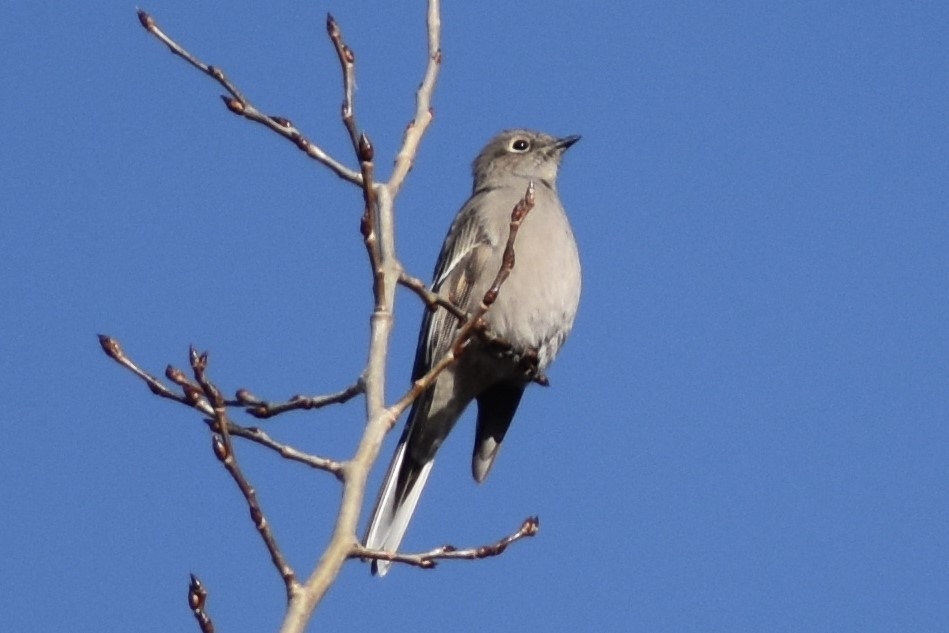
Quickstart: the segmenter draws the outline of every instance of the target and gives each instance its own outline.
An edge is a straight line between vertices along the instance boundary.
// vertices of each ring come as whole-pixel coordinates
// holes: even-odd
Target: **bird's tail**
[[[435,461],[430,460],[421,465],[406,454],[407,437],[403,437],[397,447],[380,492],[365,538],[366,548],[396,552],[404,536]],[[383,560],[374,560],[372,564],[372,574],[380,576],[385,576],[391,563]]]

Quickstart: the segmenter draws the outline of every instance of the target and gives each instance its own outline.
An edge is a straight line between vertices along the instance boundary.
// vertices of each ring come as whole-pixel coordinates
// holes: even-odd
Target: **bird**
[[[512,210],[533,182],[534,204],[519,229],[514,246],[516,262],[495,301],[483,317],[489,332],[510,347],[505,354],[479,337],[473,337],[461,355],[415,400],[379,493],[364,539],[366,548],[395,553],[399,548],[434,464],[435,454],[471,401],[477,402],[477,422],[471,467],[474,480],[480,484],[491,470],[526,387],[550,365],[573,327],[581,291],[581,268],[576,240],[558,194],[556,181],[563,154],[581,138],[577,135],[558,138],[538,131],[517,129],[500,132],[485,145],[472,164],[473,190],[450,226],[435,267],[431,291],[469,315],[476,311],[499,271],[510,228]],[[461,321],[443,307],[424,311],[411,380],[422,377],[451,348]],[[391,563],[381,559],[372,560],[372,574],[384,577]],[[526,372],[524,358],[529,358],[532,369]]]

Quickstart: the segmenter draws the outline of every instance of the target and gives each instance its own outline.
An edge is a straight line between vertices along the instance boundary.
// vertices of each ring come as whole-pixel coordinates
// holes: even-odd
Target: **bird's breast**
[[[565,214],[556,199],[539,198],[519,229],[514,245],[515,265],[487,316],[487,320],[493,332],[504,338],[517,348],[537,350],[542,370],[553,359],[572,327],[578,306],[581,285],[579,257],[574,237]],[[506,229],[489,266],[495,273],[487,275],[492,280],[500,265],[508,233]]]

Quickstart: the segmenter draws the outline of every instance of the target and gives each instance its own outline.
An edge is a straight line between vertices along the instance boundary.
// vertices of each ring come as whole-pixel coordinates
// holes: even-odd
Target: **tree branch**
[[[261,507],[255,490],[241,470],[236,459],[231,441],[227,432],[213,434],[212,447],[215,455],[224,466],[235,482],[244,497],[250,511],[251,518],[270,555],[273,564],[283,580],[288,600],[299,585],[294,571],[285,558],[277,542],[272,529]],[[221,429],[227,429],[228,424],[223,415],[215,420]]]
[[[393,321],[392,316],[395,288],[401,268],[396,257],[394,239],[393,200],[413,162],[421,139],[431,120],[430,101],[440,62],[440,0],[428,0],[428,41],[429,59],[425,75],[417,94],[416,118],[406,132],[393,175],[385,186],[374,187],[376,217],[367,219],[364,232],[373,278],[374,307],[370,320],[370,342],[366,367],[362,375],[366,388],[366,411],[368,423],[353,458],[345,464],[343,494],[332,538],[316,567],[299,592],[291,599],[280,633],[302,633],[311,613],[327,591],[357,542],[355,532],[364,498],[368,474],[379,453],[384,437],[394,423],[385,405],[386,364]],[[378,250],[369,242],[374,233],[377,240]]]
[[[266,115],[259,111],[227,77],[220,68],[204,63],[166,34],[157,24],[150,14],[140,9],[137,12],[141,25],[151,34],[166,45],[170,51],[216,81],[227,91],[230,96],[221,98],[230,111],[262,125],[292,142],[311,158],[321,163],[341,178],[357,185],[361,185],[361,176],[335,159],[310,140],[286,118]]]
[[[413,291],[425,304],[429,310],[434,311],[440,307],[446,310],[461,322],[467,321],[469,316],[466,312],[445,298],[429,290],[428,285],[420,279],[402,271],[398,279],[399,284]]]
[[[405,131],[402,146],[395,159],[394,170],[386,186],[393,198],[397,195],[408,173],[413,166],[420,142],[432,120],[434,113],[431,104],[432,97],[442,59],[440,40],[441,25],[439,0],[429,0],[427,15],[428,47],[428,64],[422,81],[416,94],[416,112],[414,118]]]
[[[382,550],[368,549],[360,544],[353,548],[351,558],[373,559],[404,563],[426,569],[433,569],[439,560],[474,560],[497,556],[503,553],[509,545],[519,540],[536,535],[539,529],[539,517],[528,517],[516,532],[503,538],[492,544],[466,549],[459,549],[450,545],[446,545],[421,553],[415,554],[395,553]]]
[[[193,408],[206,415],[213,415],[213,410],[210,404],[203,400],[196,385],[185,395],[177,394],[171,390],[153,375],[143,370],[126,355],[120,343],[115,339],[107,335],[99,334],[98,338],[104,353],[120,365],[130,371],[144,381],[152,393],[163,398],[172,400]],[[165,373],[174,381],[170,376],[177,376],[178,370],[168,366]],[[190,382],[185,379],[185,384],[189,386]]]
[[[357,126],[355,120],[353,103],[355,82],[355,54],[344,41],[339,27],[332,15],[328,13],[326,23],[327,32],[333,44],[340,62],[343,85],[343,100],[341,108],[341,114],[343,122],[349,134],[355,153],[360,154]]]
[[[338,392],[326,395],[312,396],[294,395],[287,402],[279,403],[263,401],[246,389],[239,389],[236,394],[236,400],[232,403],[244,407],[249,414],[259,419],[267,419],[289,411],[318,409],[333,404],[341,404],[364,392],[365,388],[362,380],[358,380],[353,384]]]
[[[152,393],[179,403],[194,409],[206,416],[205,420],[214,432],[219,432],[214,420],[215,414],[214,406],[207,400],[199,384],[187,378],[182,371],[170,366],[166,369],[166,376],[184,390],[184,394],[175,393],[154,376],[143,370],[127,356],[117,340],[105,335],[99,335],[100,344],[108,356],[140,378],[149,388]],[[255,427],[245,427],[228,420],[226,432],[231,435],[241,437],[270,449],[287,459],[304,464],[312,468],[329,472],[340,478],[343,468],[339,462],[306,453],[275,440],[262,430]],[[342,402],[351,398],[354,394],[348,394],[352,390],[363,391],[358,383],[343,392],[322,397],[327,405],[330,400]],[[303,404],[297,408],[315,408],[324,404],[319,404],[321,396],[303,400]],[[227,402],[228,406],[246,406],[245,401]],[[308,400],[316,402],[313,407],[304,406]],[[238,393],[248,393],[245,389]],[[270,406],[265,403],[258,406]]]
[[[207,377],[208,352],[198,354],[192,346],[190,353],[191,363],[195,379],[202,387],[209,402],[213,404],[214,415],[211,424],[213,432],[212,445],[215,456],[219,459],[233,479],[244,497],[250,511],[251,519],[271,557],[272,562],[283,580],[288,598],[298,585],[295,574],[283,554],[261,507],[255,490],[239,466],[229,430],[231,424],[227,417],[227,409],[220,391]]]
[[[293,447],[274,440],[264,431],[257,427],[246,427],[230,422],[227,428],[229,434],[243,438],[272,450],[285,458],[308,466],[314,469],[328,472],[335,475],[337,479],[341,479],[344,465],[334,460],[306,453]]]

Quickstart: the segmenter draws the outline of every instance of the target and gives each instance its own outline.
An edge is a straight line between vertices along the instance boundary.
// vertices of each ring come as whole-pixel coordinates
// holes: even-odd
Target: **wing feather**
[[[450,230],[436,263],[431,290],[463,310],[470,311],[473,306],[472,290],[482,268],[491,244],[477,220],[480,197],[475,195],[459,213]],[[459,321],[445,309],[437,309],[433,311],[425,311],[412,375],[414,381],[427,372],[435,361],[446,352],[453,341]]]

